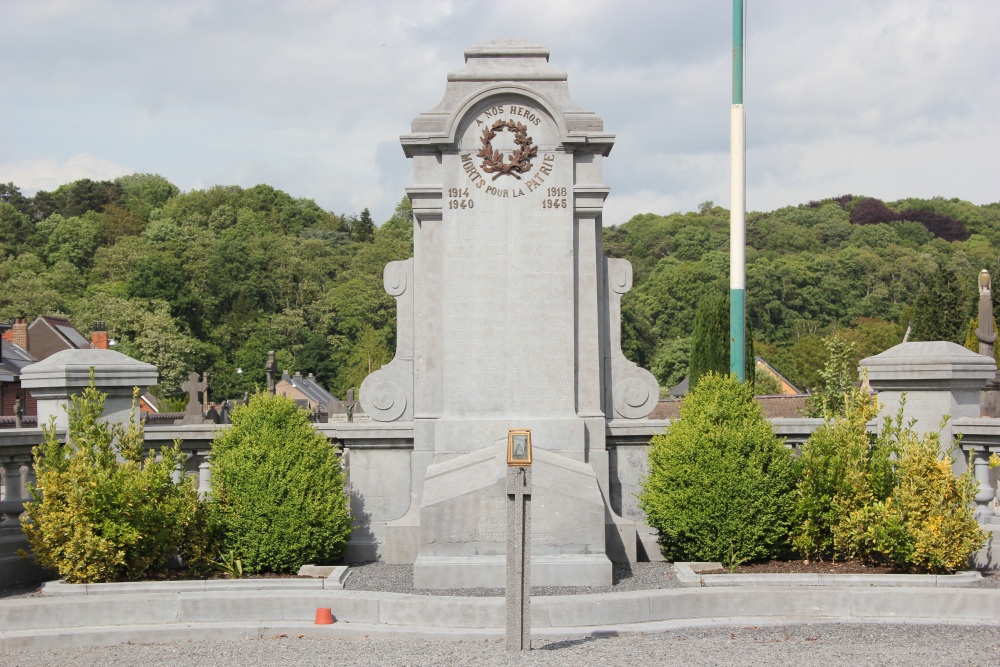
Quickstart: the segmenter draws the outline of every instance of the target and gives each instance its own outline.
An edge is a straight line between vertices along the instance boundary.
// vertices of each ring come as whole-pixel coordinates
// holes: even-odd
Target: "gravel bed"
[[[447,589],[443,590],[415,589],[413,585],[413,565],[393,565],[374,562],[351,566],[351,573],[345,585],[346,590],[378,591],[428,595],[437,595],[491,597],[501,597],[505,595],[504,589]],[[680,587],[670,563],[657,563],[613,564],[613,582],[611,587],[532,587],[532,595],[563,595],[662,589]],[[0,599],[28,598],[39,595],[37,584],[23,584],[10,586],[0,586]],[[973,584],[977,588],[1000,588],[1000,573],[984,571],[982,580]]]
[[[813,624],[759,627],[734,626],[670,631],[653,635],[578,638],[561,640],[534,640],[532,652],[517,654],[505,652],[502,641],[350,640],[317,640],[282,638],[236,642],[185,642],[62,649],[39,652],[16,652],[0,655],[0,667],[112,667],[138,665],[169,665],[173,667],[244,667],[251,665],[308,667],[334,665],[341,667],[368,666],[396,666],[487,665],[494,667],[525,665],[580,667],[615,665],[642,666],[646,665],[747,667],[760,665],[806,667],[825,665],[935,667],[975,666],[992,664],[1000,652],[1000,628],[985,626],[878,624]]]
[[[344,586],[348,590],[376,591],[426,595],[481,597],[504,597],[506,592],[503,588],[447,589],[416,589],[413,585],[413,565],[393,565],[374,562],[352,566],[351,573]],[[588,587],[532,587],[532,595],[541,596],[584,594],[660,589],[680,587],[671,564],[661,563],[612,564],[612,586]]]

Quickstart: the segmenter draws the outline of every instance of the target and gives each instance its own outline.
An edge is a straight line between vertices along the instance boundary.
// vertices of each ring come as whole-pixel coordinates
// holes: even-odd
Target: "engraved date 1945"
[[[568,194],[567,188],[563,187],[548,187],[546,193],[547,197],[541,201],[541,205],[543,209],[549,209],[568,208],[567,194]]]

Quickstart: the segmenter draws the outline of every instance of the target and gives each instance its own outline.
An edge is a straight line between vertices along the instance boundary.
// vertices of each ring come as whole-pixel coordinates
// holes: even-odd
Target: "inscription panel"
[[[556,124],[545,112],[524,99],[512,96],[491,101],[468,114],[461,129],[458,155],[446,155],[443,212],[444,247],[443,369],[445,415],[450,417],[565,416],[575,413],[574,362],[572,179],[572,159],[561,150]]]

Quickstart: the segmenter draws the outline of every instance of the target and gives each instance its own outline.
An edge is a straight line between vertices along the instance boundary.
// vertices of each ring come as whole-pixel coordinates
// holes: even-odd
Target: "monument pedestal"
[[[506,445],[504,441],[427,468],[420,512],[420,553],[414,564],[414,586],[420,588],[504,587],[506,579]],[[532,465],[532,505],[531,550],[532,583],[537,586],[605,586],[611,584],[612,566],[606,554],[604,528],[605,506],[593,468],[587,464],[535,448]]]

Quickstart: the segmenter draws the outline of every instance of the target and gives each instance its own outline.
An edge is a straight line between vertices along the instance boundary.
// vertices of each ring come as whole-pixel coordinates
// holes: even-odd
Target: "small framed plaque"
[[[508,434],[508,439],[507,462],[509,466],[530,466],[532,463],[532,454],[531,433],[531,429],[509,429]]]

